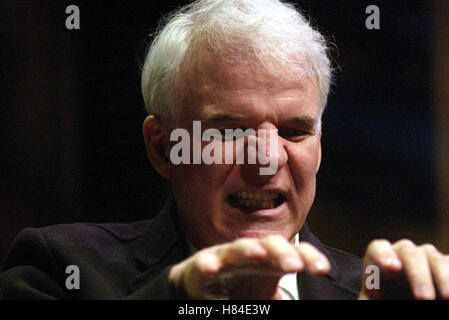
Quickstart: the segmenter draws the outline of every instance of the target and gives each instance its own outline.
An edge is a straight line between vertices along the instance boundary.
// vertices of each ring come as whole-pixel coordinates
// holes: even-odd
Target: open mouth
[[[285,202],[285,197],[278,192],[258,192],[245,191],[234,193],[229,195],[228,200],[232,206],[239,208],[245,211],[250,211],[268,209],[272,209],[277,207]]]

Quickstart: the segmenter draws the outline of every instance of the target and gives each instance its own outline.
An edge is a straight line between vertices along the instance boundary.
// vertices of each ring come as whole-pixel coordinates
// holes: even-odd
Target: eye
[[[220,127],[222,128],[217,128],[220,132],[222,136],[222,140],[225,141],[231,141],[243,138],[245,136],[246,130],[245,128],[228,128]]]
[[[282,129],[278,129],[278,135],[288,140],[293,142],[297,142],[301,141],[311,134],[310,133],[306,131],[297,129],[284,128]]]

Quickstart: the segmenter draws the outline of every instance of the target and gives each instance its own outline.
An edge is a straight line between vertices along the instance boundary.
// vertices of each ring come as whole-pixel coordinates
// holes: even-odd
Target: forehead
[[[279,66],[272,66],[269,70],[249,57],[241,57],[225,59],[221,56],[203,53],[194,61],[184,66],[181,72],[181,84],[180,88],[183,98],[181,115],[186,119],[201,119],[212,114],[226,111],[230,113],[250,113],[256,111],[267,111],[281,113],[287,113],[291,116],[297,114],[318,117],[319,112],[318,99],[318,90],[316,80],[306,75],[301,65]]]

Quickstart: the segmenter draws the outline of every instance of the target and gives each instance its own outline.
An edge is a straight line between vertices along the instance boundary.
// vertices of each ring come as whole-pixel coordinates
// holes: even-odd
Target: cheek
[[[199,204],[205,205],[214,202],[218,203],[222,196],[224,186],[230,170],[230,166],[213,164],[211,165],[202,164],[196,165],[191,164],[189,165],[170,165],[170,182],[172,189],[181,200],[186,202],[195,203],[195,206]]]
[[[319,143],[314,143],[312,142],[299,145],[293,146],[288,150],[289,156],[289,167],[293,177],[295,179],[298,186],[307,184],[310,182],[314,183],[316,174],[318,170],[320,162],[320,147]]]
[[[213,196],[222,190],[227,178],[230,174],[234,157],[232,143],[224,143],[220,140],[212,139],[209,141],[195,140],[199,149],[195,148],[192,140],[190,146],[190,157],[186,160],[191,163],[178,165],[171,164],[169,170],[170,174],[169,179],[173,189],[177,189],[179,194],[184,194],[183,198],[189,196],[196,198],[199,193],[201,197],[217,198]],[[201,164],[193,164],[195,158]],[[226,164],[227,160],[231,165]],[[193,155],[196,151],[196,157]]]

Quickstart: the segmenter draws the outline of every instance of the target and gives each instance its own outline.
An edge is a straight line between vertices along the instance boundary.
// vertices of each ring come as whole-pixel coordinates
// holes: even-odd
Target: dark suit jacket
[[[24,229],[14,241],[0,269],[0,299],[184,299],[169,285],[168,276],[171,267],[188,256],[187,244],[175,221],[176,208],[170,200],[155,219],[127,224],[81,224],[59,225],[37,229]],[[357,257],[321,244],[305,224],[300,233],[300,240],[310,242],[328,257],[333,268],[326,277],[311,277],[304,273],[298,275],[300,299],[356,299],[359,291],[362,277],[362,261]],[[80,289],[67,289],[65,283],[70,274],[65,272],[68,265],[76,265],[80,272]]]

